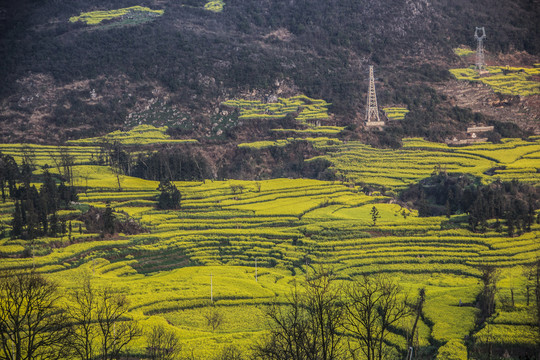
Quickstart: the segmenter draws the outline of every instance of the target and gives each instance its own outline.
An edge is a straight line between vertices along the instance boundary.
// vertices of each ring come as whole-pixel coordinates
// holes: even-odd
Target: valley
[[[537,359],[540,349],[540,49],[538,21],[540,10],[534,1],[362,1],[150,0],[138,3],[127,0],[0,3],[0,359],[306,360],[423,359],[451,360]]]

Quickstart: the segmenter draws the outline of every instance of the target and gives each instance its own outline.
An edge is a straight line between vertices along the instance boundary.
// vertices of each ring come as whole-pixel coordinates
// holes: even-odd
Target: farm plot
[[[157,127],[150,125],[139,125],[128,131],[120,131],[120,130],[112,132],[104,136],[92,138],[87,138],[76,140],[71,140],[67,143],[82,145],[92,145],[106,143],[119,143],[123,145],[133,145],[156,144],[165,144],[172,143],[176,144],[181,143],[195,143],[198,141],[192,139],[184,140],[179,140],[171,139],[169,135],[166,134],[167,126]]]
[[[453,50],[456,55],[461,57],[471,55],[476,53],[476,52],[468,48],[464,47],[454,48]]]
[[[88,233],[82,223],[82,232],[71,241],[65,237],[37,239],[33,242],[9,238],[10,215],[15,207],[13,202],[0,203],[0,221],[6,229],[0,239],[0,269],[34,268],[60,283],[68,293],[89,276],[97,287],[109,286],[127,296],[130,301],[130,317],[145,326],[163,324],[180,335],[185,354],[210,359],[227,346],[234,345],[248,353],[250,344],[265,335],[268,324],[264,320],[264,311],[274,302],[283,303],[294,283],[304,281],[304,275],[320,264],[333,268],[343,284],[364,275],[382,273],[390,275],[412,299],[422,287],[426,289],[426,303],[419,329],[418,343],[421,350],[440,345],[439,351],[465,346],[465,338],[472,336],[487,344],[508,334],[505,341],[516,346],[531,346],[531,334],[524,289],[526,279],[525,270],[540,254],[540,225],[534,224],[531,232],[508,238],[505,231],[469,232],[465,216],[420,218],[415,210],[406,209],[377,193],[365,194],[362,186],[349,182],[296,179],[277,179],[261,181],[239,181],[174,182],[183,195],[179,210],[157,210],[158,182],[118,175],[106,166],[78,165],[74,168],[74,183],[82,190],[77,208],[61,214],[66,219],[88,206],[103,207],[108,200],[118,217],[129,217],[145,228],[146,232],[133,235],[119,234],[109,237]],[[407,139],[402,150],[379,150],[354,142],[330,146],[334,151],[326,155],[343,177],[368,184],[384,185],[398,189],[432,173],[436,167],[457,172],[470,172],[492,182],[505,172],[483,173],[490,169],[502,167],[536,184],[540,139],[506,140],[501,144],[485,144],[456,148],[415,139]],[[491,332],[485,329],[473,334],[476,314],[475,300],[480,290],[481,266],[494,265],[501,271],[501,297],[497,299],[497,315],[490,324]],[[406,350],[405,333],[413,319],[407,319],[393,330],[390,342],[397,350]],[[216,310],[222,314],[225,323],[216,329],[211,328],[203,315]],[[515,294],[515,307],[508,307],[505,299],[512,288]],[[134,351],[142,356],[146,344],[142,340],[133,344]],[[380,216],[375,222],[370,214],[375,206]]]
[[[222,0],[210,0],[212,1],[208,1],[204,6],[204,9],[209,11],[216,12],[214,13],[222,12],[225,5],[225,2]]]
[[[329,119],[328,108],[330,104],[321,99],[312,99],[304,95],[300,95],[289,98],[279,98],[277,103],[264,103],[260,101],[253,100],[229,100],[224,102],[223,105],[237,108],[239,111],[239,119],[273,119],[283,118],[289,114],[293,114],[300,123],[306,123],[307,121],[314,120]]]
[[[391,120],[403,120],[409,111],[407,108],[399,107],[386,107],[388,108],[383,108],[383,110],[387,117]]]
[[[12,156],[19,165],[23,163],[23,159],[34,165],[47,168],[61,166],[62,161],[62,157],[68,156],[72,159],[74,164],[86,164],[97,159],[101,151],[100,147],[92,146],[85,147],[83,146],[60,146],[17,144],[0,144],[0,153]]]
[[[259,141],[247,143],[242,143],[237,146],[241,148],[258,149],[262,149],[272,147],[284,147],[294,142],[299,142],[303,141],[311,143],[314,147],[323,148],[330,145],[335,145],[343,143],[339,139],[324,137],[309,137],[305,138],[291,138],[266,141]]]
[[[102,22],[108,20],[116,20],[115,26],[137,23],[142,23],[150,21],[164,14],[164,10],[154,10],[147,7],[137,6],[130,7],[112,10],[95,11],[82,13],[78,16],[74,16],[69,19],[70,22],[83,22],[89,25],[101,25]]]
[[[357,142],[327,147],[331,151],[326,155],[312,159],[324,158],[330,161],[339,176],[343,179],[367,184],[397,188],[402,188],[423,178],[430,176],[435,169],[443,169],[449,172],[456,172],[469,173],[480,177],[487,182],[491,182],[497,179],[506,180],[516,179],[524,182],[535,183],[540,182],[540,162],[538,158],[540,151],[540,141],[534,137],[528,140],[510,139],[503,139],[502,144],[478,144],[462,147],[450,147],[444,144],[430,142],[420,139],[412,138],[403,140],[403,148],[398,150],[384,149],[376,149],[370,146]],[[487,175],[489,169],[494,169],[493,175]]]
[[[473,67],[454,69],[450,69],[451,74],[458,80],[464,80],[472,82],[481,82],[491,87],[494,92],[511,95],[527,96],[540,94],[540,82],[531,78],[540,74],[540,68],[511,67],[491,66],[486,66],[487,74],[480,74]]]

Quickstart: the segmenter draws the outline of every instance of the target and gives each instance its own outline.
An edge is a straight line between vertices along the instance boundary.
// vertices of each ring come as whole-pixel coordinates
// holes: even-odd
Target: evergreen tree
[[[114,234],[115,230],[115,217],[109,201],[107,201],[106,206],[106,208],[103,217],[103,232],[106,233],[110,234]]]
[[[378,210],[375,206],[373,206],[370,212],[372,218],[373,226],[375,226],[377,221],[381,216]]]
[[[0,153],[0,184],[1,196],[4,203],[7,197],[6,188],[6,184],[9,194],[12,198],[15,191],[15,183],[19,176],[19,169],[13,157],[9,155],[4,155]]]
[[[52,237],[56,237],[58,233],[58,218],[55,211],[53,213],[50,218],[50,234]]]
[[[514,221],[514,215],[509,212],[508,212],[506,220],[507,229],[508,235],[509,237],[513,237],[514,233],[515,222]]]
[[[50,214],[58,210],[58,204],[59,196],[57,187],[56,183],[50,174],[46,169],[43,175],[43,183],[40,189],[40,194],[42,197],[46,206],[46,212]]]
[[[38,235],[39,220],[38,213],[33,203],[32,199],[25,202],[26,206],[26,237],[29,239],[35,239]]]
[[[181,194],[174,184],[167,180],[164,181],[162,180],[157,190],[162,191],[158,198],[158,209],[176,209],[180,208],[181,202]]]
[[[67,221],[63,220],[61,222],[61,237],[63,240],[63,237],[66,233],[67,231],[66,226],[66,222]]]
[[[22,234],[23,227],[23,223],[21,207],[19,201],[15,200],[15,208],[11,225],[12,225],[11,237],[14,238],[20,237]]]
[[[21,178],[26,188],[27,188],[31,187],[29,185],[31,182],[33,169],[32,168],[28,161],[23,160],[23,162],[21,168]]]

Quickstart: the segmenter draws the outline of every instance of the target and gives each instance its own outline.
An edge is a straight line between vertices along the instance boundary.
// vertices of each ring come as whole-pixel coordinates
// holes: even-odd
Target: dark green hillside
[[[65,135],[56,135],[56,140],[102,132],[119,127],[141,99],[148,99],[154,96],[148,89],[160,89],[170,102],[181,106],[190,115],[213,109],[222,101],[257,89],[259,95],[270,94],[287,84],[289,92],[299,92],[315,98],[322,98],[333,104],[332,111],[338,118],[350,121],[363,108],[367,63],[377,65],[381,102],[414,104],[419,101],[418,91],[406,91],[411,82],[421,89],[433,82],[447,78],[448,63],[459,61],[451,49],[461,44],[472,45],[474,26],[485,26],[489,35],[485,48],[494,53],[515,50],[538,54],[538,8],[532,1],[404,1],[302,0],[278,1],[230,0],[219,14],[203,9],[205,1],[194,0],[133,2],[124,0],[59,2],[50,1],[23,1],[0,5],[0,76],[2,80],[0,121],[9,129],[24,132],[32,129],[25,123],[30,118],[52,134],[50,128],[77,128]],[[139,25],[99,26],[68,22],[69,18],[88,11],[116,9],[135,5],[164,10],[164,15]],[[3,140],[12,141],[28,136],[4,130],[1,135]],[[90,89],[95,89],[99,97],[96,104],[88,100]],[[91,129],[76,127],[89,124]]]

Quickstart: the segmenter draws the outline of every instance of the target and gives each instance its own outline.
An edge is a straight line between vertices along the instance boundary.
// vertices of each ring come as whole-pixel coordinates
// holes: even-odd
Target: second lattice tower
[[[384,122],[380,120],[378,107],[375,86],[374,75],[373,70],[373,66],[369,66],[369,87],[367,100],[366,123],[367,126],[377,126],[379,127],[384,126]]]

